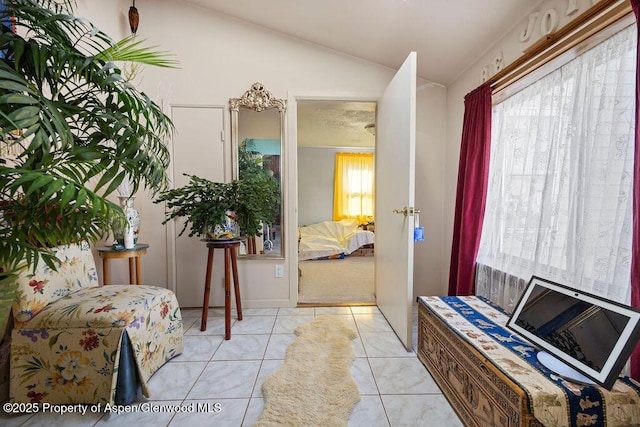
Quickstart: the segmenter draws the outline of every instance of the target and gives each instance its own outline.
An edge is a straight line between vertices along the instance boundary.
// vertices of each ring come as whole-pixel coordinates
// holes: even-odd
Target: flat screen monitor
[[[538,354],[538,359],[550,369],[561,375],[580,382],[589,382],[583,380],[584,376],[608,389],[613,386],[640,337],[640,311],[612,301],[534,276],[529,283],[508,321],[507,327],[549,354]],[[556,360],[562,362],[577,371],[577,376],[563,372]]]

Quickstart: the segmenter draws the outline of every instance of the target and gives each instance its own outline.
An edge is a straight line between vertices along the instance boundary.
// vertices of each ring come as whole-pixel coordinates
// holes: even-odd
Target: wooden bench
[[[583,386],[571,383],[553,374],[540,365],[535,358],[536,350],[504,327],[508,318],[507,314],[480,297],[419,297],[418,332],[418,357],[432,376],[462,421],[467,426],[520,426],[567,425],[586,426],[605,425],[609,426],[640,425],[640,384],[626,378],[619,379],[611,391],[595,386]]]

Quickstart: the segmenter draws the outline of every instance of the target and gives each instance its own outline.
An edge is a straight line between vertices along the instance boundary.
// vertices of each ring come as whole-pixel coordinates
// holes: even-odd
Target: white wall
[[[464,96],[483,83],[483,75],[492,76],[496,71],[496,63],[505,66],[521,56],[524,50],[542,37],[544,28],[549,28],[553,15],[557,21],[556,28],[561,28],[600,0],[547,0],[534,4],[529,14],[523,18],[499,40],[492,46],[448,87],[446,106],[446,140],[444,154],[445,167],[444,172],[444,233],[441,259],[443,266],[442,286],[445,290],[448,284],[457,179],[460,144],[464,111]]]
[[[237,21],[189,3],[165,0],[140,0],[135,4],[141,14],[138,37],[175,54],[181,65],[177,70],[159,69],[147,66],[137,85],[169,111],[171,105],[227,105],[228,99],[241,96],[254,82],[259,81],[278,98],[288,98],[291,94],[312,93],[320,95],[341,93],[375,99],[380,96],[395,71],[390,69]],[[416,247],[415,294],[440,293],[441,275],[440,260],[444,166],[443,161],[445,90],[440,87],[430,87],[418,93],[418,177],[416,199],[427,214],[422,217],[428,241]],[[296,297],[292,284],[296,281],[296,269],[285,252],[285,260],[246,260],[240,262],[239,269],[243,304],[247,307],[294,306]],[[168,240],[163,221],[163,207],[152,203],[149,195],[138,193],[135,204],[142,216],[141,240],[152,245],[143,259],[144,282],[168,287]],[[129,33],[126,16],[130,1],[79,0],[77,15],[86,17],[117,40]],[[296,140],[290,137],[285,148],[285,217],[289,247],[295,250],[296,184]],[[126,264],[111,263],[112,282],[126,281]],[[275,263],[285,264],[285,277],[276,279],[273,272]],[[287,110],[287,120],[295,121],[295,111]],[[200,157],[207,153],[193,153]],[[227,142],[229,129],[227,116]]]
[[[420,210],[420,225],[425,228],[425,241],[414,243],[414,297],[422,295],[445,295],[447,288],[442,276],[446,273],[443,269],[442,251],[443,239],[449,229],[443,228],[446,213],[443,209],[445,197],[444,176],[446,141],[445,137],[446,113],[446,100],[447,88],[435,85],[428,85],[421,90],[418,82],[417,105],[416,156],[416,182],[415,207]]]

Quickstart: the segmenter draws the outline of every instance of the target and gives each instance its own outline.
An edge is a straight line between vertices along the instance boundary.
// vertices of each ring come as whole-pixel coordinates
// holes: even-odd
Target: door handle
[[[393,210],[393,213],[399,214],[403,214],[405,217],[408,216],[412,216],[415,214],[419,214],[421,210],[411,207],[407,207],[405,206],[402,210],[396,209]]]
[[[394,209],[393,210],[394,213],[398,214],[402,214],[406,217],[408,214],[408,208],[405,206],[402,210]]]

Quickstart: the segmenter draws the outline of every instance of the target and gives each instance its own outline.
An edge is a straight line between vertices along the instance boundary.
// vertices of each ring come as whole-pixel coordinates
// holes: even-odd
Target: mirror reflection
[[[259,83],[254,83],[248,91],[240,98],[229,99],[231,122],[234,178],[258,180],[264,188],[264,192],[273,193],[274,197],[270,198],[272,206],[272,215],[264,219],[262,236],[250,237],[240,249],[240,255],[252,257],[282,257],[284,253],[283,243],[282,170],[282,151],[284,136],[284,116],[287,101],[275,98]]]

